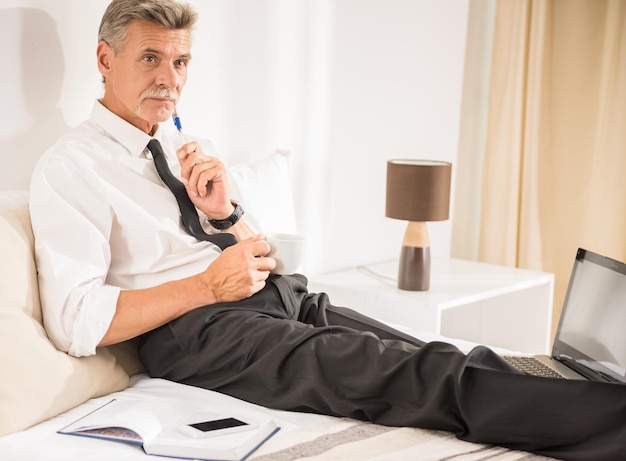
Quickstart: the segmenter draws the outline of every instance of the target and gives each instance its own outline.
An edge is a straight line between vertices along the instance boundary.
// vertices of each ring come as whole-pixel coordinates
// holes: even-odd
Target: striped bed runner
[[[552,459],[529,453],[498,447],[460,441],[450,433],[412,428],[401,428],[389,427],[347,419],[333,418],[333,421],[317,426],[285,433],[283,437],[276,437],[269,443],[263,446],[248,459],[252,461],[289,461],[293,460],[324,461],[338,460],[343,461],[400,461],[404,460],[421,461],[539,461]]]

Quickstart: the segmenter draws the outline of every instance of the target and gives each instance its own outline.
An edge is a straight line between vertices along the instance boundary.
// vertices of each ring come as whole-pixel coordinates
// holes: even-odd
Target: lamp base
[[[411,247],[403,246],[401,252],[399,265],[398,282],[398,288],[403,290],[412,291],[425,291],[429,290],[430,280],[430,247]]]
[[[403,242],[400,258],[398,277],[398,288],[403,290],[412,291],[428,291],[430,283],[430,246],[426,222],[408,222]]]

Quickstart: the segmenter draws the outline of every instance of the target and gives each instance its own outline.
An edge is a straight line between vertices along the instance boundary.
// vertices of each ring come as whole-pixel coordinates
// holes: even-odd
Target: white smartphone
[[[186,424],[179,426],[180,431],[189,436],[195,438],[201,438],[219,436],[253,429],[257,427],[257,425],[231,417],[218,419]]]

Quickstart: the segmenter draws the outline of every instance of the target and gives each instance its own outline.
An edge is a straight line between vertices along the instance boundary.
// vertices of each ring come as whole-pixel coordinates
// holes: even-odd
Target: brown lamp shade
[[[447,220],[449,216],[450,188],[451,180],[451,163],[439,161],[406,159],[394,159],[387,162],[386,200],[386,217],[410,221],[422,222]]]

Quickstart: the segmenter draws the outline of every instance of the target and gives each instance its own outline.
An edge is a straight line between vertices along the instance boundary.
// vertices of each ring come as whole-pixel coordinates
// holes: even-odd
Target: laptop
[[[549,376],[570,379],[583,379],[608,382],[626,383],[626,264],[581,248],[577,252],[556,334],[551,356],[541,355],[522,357],[505,356],[505,360],[525,372],[537,375],[547,375],[526,367],[543,365],[551,370]]]

